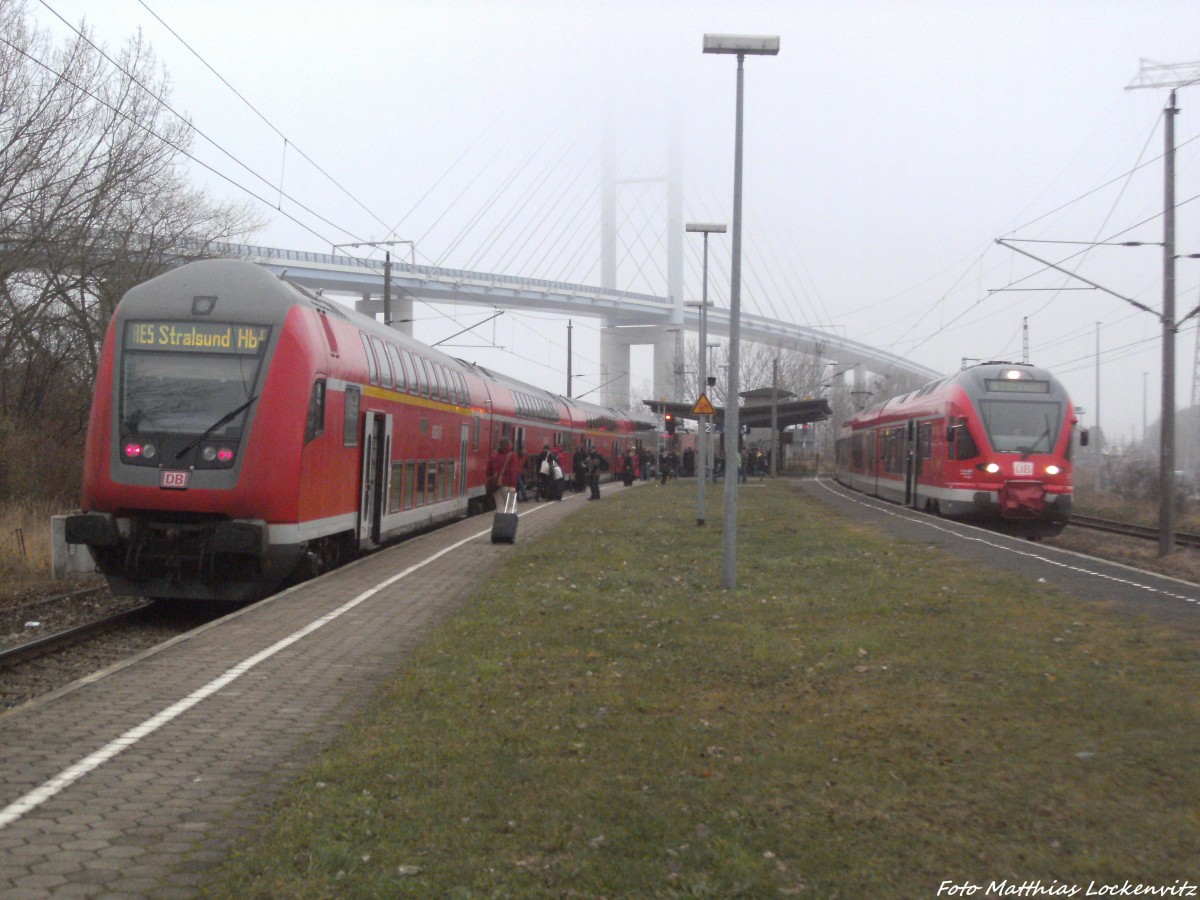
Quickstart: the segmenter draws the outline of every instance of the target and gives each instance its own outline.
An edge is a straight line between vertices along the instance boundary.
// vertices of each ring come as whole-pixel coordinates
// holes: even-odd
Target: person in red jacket
[[[519,466],[516,454],[507,439],[502,439],[490,459],[486,470],[488,485],[496,509],[503,510],[507,494],[516,493]]]

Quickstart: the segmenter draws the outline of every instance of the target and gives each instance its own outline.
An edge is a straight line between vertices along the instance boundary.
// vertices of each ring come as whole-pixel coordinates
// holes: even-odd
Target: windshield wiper
[[[1052,426],[1049,417],[1045,417],[1046,426],[1045,430],[1026,448],[1019,450],[1023,459],[1027,458],[1038,446],[1044,438],[1048,440],[1051,436]],[[1050,448],[1048,446],[1045,452],[1049,452]]]
[[[176,460],[181,458],[216,430],[231,421],[238,415],[245,410],[257,399],[257,395],[252,397],[244,403],[224,415],[191,441],[186,444],[176,455]]]

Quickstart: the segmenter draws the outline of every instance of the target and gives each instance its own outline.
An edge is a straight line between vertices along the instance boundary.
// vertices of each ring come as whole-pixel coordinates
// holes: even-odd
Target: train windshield
[[[1061,403],[1054,402],[1040,402],[1028,400],[980,400],[980,410],[992,449],[998,452],[1016,452],[1025,455],[1036,453],[1051,453],[1057,442],[1062,415]]]
[[[211,433],[218,437],[233,439],[240,437],[255,391],[270,329],[253,327],[253,340],[237,345],[236,336],[246,327],[207,325],[202,333],[177,331],[178,324],[158,333],[149,330],[169,327],[155,323],[127,323],[121,378],[120,419],[123,434],[161,434],[200,435],[230,413],[237,413]],[[224,340],[226,328],[235,341]],[[177,339],[181,333],[191,340]]]

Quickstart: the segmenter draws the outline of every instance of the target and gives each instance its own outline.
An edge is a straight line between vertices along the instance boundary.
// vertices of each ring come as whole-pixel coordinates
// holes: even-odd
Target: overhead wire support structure
[[[1175,319],[1176,286],[1175,275],[1175,155],[1174,120],[1179,111],[1176,102],[1176,89],[1200,83],[1200,63],[1166,64],[1155,63],[1142,59],[1138,76],[1125,89],[1170,87],[1169,99],[1164,111],[1163,285],[1162,317],[1162,386],[1160,436],[1160,473],[1159,556],[1169,555],[1175,548],[1175,377],[1175,348],[1178,325]]]

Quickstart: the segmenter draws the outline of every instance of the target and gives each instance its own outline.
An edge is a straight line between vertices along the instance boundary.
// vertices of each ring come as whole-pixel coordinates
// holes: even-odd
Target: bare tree
[[[114,57],[95,45],[86,29],[60,47],[30,25],[24,0],[0,0],[0,235],[0,416],[9,423],[4,433],[32,433],[57,442],[79,446],[101,345],[116,303],[128,288],[185,259],[204,256],[207,243],[243,236],[260,225],[246,204],[217,204],[189,186],[181,165],[192,140],[192,126],[169,110],[170,83],[139,33]]]

